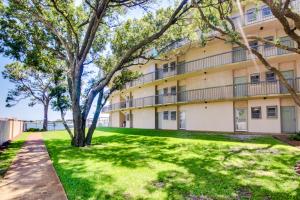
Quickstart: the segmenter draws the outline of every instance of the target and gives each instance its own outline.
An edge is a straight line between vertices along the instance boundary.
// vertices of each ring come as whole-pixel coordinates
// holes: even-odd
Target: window
[[[163,65],[163,71],[164,73],[168,72],[168,63],[167,63]]]
[[[130,114],[128,112],[126,115],[126,120],[129,121],[130,121]]]
[[[276,77],[274,72],[266,72],[266,81],[269,82],[275,82],[276,81]]]
[[[164,111],[163,114],[163,118],[164,120],[168,120],[169,117],[168,116],[169,112],[168,114],[168,111]]]
[[[267,106],[267,118],[277,118],[277,106]]]
[[[176,66],[176,62],[172,62],[171,64],[170,62],[170,71],[175,71]]]
[[[172,111],[170,112],[171,114],[171,120],[176,120],[176,111]]]
[[[258,50],[258,41],[250,41],[249,44],[250,47],[256,50]]]
[[[171,88],[171,95],[176,95],[176,86],[172,87]]]
[[[254,119],[260,119],[261,117],[261,107],[252,107],[251,110],[251,118]]]
[[[268,17],[272,15],[271,9],[267,6],[263,6],[261,10],[262,12],[262,16],[265,17],[263,18]]]
[[[272,41],[273,41],[273,36],[268,36],[270,37],[265,37],[265,40]],[[265,49],[271,48],[273,46],[271,45],[266,43],[264,46]]]
[[[249,9],[247,12],[247,20],[248,22],[252,22],[256,20],[257,16],[256,15],[256,10],[254,7],[253,9]]]
[[[256,84],[260,82],[260,75],[258,74],[252,74],[250,77],[251,84]]]
[[[163,91],[163,95],[166,96],[168,95],[168,88],[164,88]]]

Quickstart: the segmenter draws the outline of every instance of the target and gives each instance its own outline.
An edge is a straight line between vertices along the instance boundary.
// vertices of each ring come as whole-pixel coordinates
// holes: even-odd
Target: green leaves
[[[141,76],[141,74],[137,72],[130,71],[130,70],[125,69],[121,71],[120,74],[115,77],[112,82],[113,84],[113,86],[112,87],[117,89],[118,90],[124,89],[123,88],[123,87],[126,83],[136,79]]]

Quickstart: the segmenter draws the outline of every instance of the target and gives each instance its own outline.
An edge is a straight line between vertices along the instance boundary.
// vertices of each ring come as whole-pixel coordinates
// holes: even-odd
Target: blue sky
[[[1,55],[0,56],[0,118],[16,118],[24,120],[42,120],[43,118],[43,110],[42,105],[36,105],[33,107],[29,107],[28,105],[28,101],[24,100],[20,102],[15,106],[9,108],[5,107],[5,101],[7,94],[8,90],[14,87],[14,85],[7,80],[3,79],[1,72],[4,70],[4,66],[13,61],[8,58]],[[131,10],[128,14],[128,18],[138,18],[144,15],[144,11],[140,9],[137,10]],[[163,1],[158,1],[157,0],[158,4],[156,4],[152,10],[154,10],[158,7],[166,7],[169,5],[174,3],[174,1],[168,0],[161,0]],[[55,112],[50,109],[49,110],[49,120],[55,120],[60,119],[60,116],[58,112]],[[67,113],[67,118],[71,118],[71,113]],[[91,112],[92,114],[93,112],[93,108]],[[80,0],[74,0],[77,1],[82,1]]]

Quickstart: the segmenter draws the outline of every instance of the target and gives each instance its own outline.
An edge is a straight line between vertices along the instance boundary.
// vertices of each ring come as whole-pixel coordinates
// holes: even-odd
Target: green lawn
[[[7,170],[11,164],[17,153],[20,149],[25,141],[29,133],[23,133],[20,135],[14,140],[12,142],[9,146],[9,148],[4,150],[3,152],[0,152],[0,179],[2,178]]]
[[[59,176],[70,200],[77,199],[200,199],[201,196],[213,199],[255,199],[269,200],[300,199],[300,178],[294,171],[294,166],[297,160],[300,160],[300,151],[295,148],[285,145],[270,137],[259,138],[243,141],[220,135],[192,133],[179,131],[165,131],[134,129],[121,129],[104,128],[96,130],[92,147],[72,148],[69,145],[68,135],[64,132],[50,132],[44,133],[47,147]]]

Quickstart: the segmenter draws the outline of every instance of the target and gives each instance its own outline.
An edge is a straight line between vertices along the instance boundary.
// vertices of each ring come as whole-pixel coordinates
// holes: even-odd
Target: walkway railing
[[[203,58],[187,62],[182,63],[178,63],[175,67],[170,67],[163,69],[159,69],[153,72],[143,75],[137,79],[126,84],[126,88],[134,87],[140,85],[169,77],[178,75],[197,71],[207,69],[214,68],[228,64],[238,63],[244,61],[256,59],[256,56],[251,53],[248,49],[236,48],[235,50]],[[291,52],[273,46],[265,45],[255,46],[251,47],[258,50],[265,57],[269,57],[281,55],[291,53]],[[294,46],[294,41],[287,39],[282,41],[282,44],[292,47]]]
[[[289,94],[286,88],[277,80],[275,81],[267,81],[256,83],[250,83],[229,85],[199,89],[178,92],[175,94],[157,95],[134,99],[110,105],[104,107],[102,111],[105,112],[115,111],[117,110],[129,108],[140,108],[152,106],[164,105],[180,103],[201,102],[223,100],[241,99],[249,97],[262,96],[274,95],[283,94]],[[300,92],[300,77],[295,79],[289,79],[288,81],[291,86],[298,92]]]

